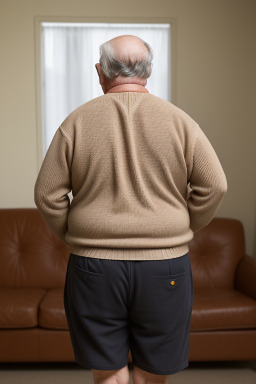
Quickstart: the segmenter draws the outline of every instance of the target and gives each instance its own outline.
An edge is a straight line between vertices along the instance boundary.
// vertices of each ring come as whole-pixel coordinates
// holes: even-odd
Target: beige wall
[[[21,0],[0,1],[1,83],[0,101],[1,109],[1,145],[0,149],[1,189],[0,208],[27,207],[35,207],[33,199],[33,188],[39,170],[37,160],[38,153],[37,142],[38,117],[36,79],[36,48],[34,16],[67,16],[93,18],[111,18],[126,17],[131,20],[141,18],[159,19],[164,18],[175,18],[177,30],[176,39],[176,77],[175,104],[191,115],[199,124],[209,138],[219,157],[227,177],[229,190],[216,216],[237,218],[242,221],[245,229],[247,254],[256,255],[255,235],[256,231],[256,174],[255,170],[256,156],[255,98],[256,80],[255,74],[256,62],[255,51],[256,17],[256,2],[252,0],[132,0],[128,1],[112,0],[87,1],[83,0]]]

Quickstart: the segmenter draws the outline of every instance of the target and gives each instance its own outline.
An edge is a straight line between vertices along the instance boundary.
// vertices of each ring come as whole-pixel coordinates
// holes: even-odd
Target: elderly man
[[[64,304],[76,361],[81,366],[92,369],[95,384],[129,384],[128,354],[131,349],[133,361],[133,380],[134,384],[155,383],[167,383],[169,375],[188,367],[190,324],[194,293],[188,244],[194,234],[209,223],[218,209],[227,191],[227,181],[219,160],[211,144],[197,123],[186,113],[172,104],[152,94],[145,88],[152,69],[152,51],[149,45],[137,37],[128,35],[115,38],[100,46],[100,61],[96,66],[104,95],[87,102],[71,112],[57,129],[39,172],[34,191],[35,202],[50,229],[71,248],[65,284]],[[72,191],[73,197],[71,204],[67,193]]]

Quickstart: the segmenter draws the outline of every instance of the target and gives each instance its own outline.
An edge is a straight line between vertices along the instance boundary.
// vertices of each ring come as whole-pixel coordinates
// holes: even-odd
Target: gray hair
[[[128,58],[124,61],[119,61],[115,59],[114,54],[114,50],[110,41],[108,41],[100,45],[100,59],[99,61],[103,72],[108,79],[113,79],[119,76],[128,77],[136,77],[144,79],[150,77],[151,73],[151,63],[153,59],[153,51],[149,44],[141,39],[148,51],[147,55],[143,61],[137,61],[133,62]]]

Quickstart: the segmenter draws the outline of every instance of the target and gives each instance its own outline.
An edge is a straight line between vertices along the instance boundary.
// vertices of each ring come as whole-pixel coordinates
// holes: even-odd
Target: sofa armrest
[[[250,256],[246,255],[241,259],[241,260],[237,267],[235,279],[235,289],[236,289],[247,295],[255,300],[256,300],[256,259]]]

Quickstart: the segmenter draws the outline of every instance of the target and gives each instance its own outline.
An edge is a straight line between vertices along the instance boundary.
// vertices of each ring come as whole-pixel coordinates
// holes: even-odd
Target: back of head
[[[152,68],[151,64],[153,59],[153,51],[149,44],[143,40],[135,36],[127,35],[123,35],[103,43],[100,47],[100,59],[99,61],[104,75],[109,79],[114,79],[120,76],[123,77],[135,77],[143,79],[147,79],[151,74]]]

